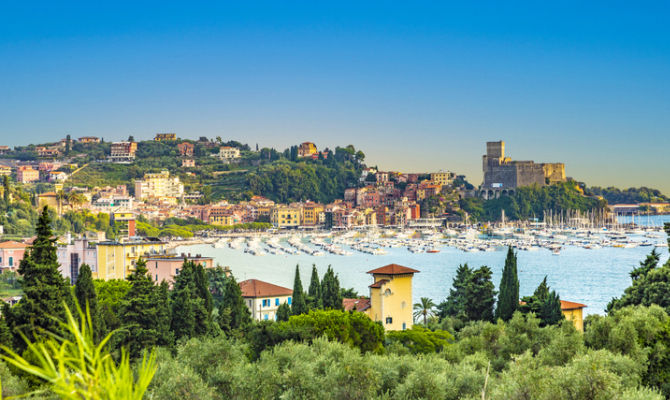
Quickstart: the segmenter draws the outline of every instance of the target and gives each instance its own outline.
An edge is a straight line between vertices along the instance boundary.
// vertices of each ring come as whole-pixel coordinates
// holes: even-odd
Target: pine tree
[[[208,281],[203,267],[194,263],[195,262],[185,260],[179,275],[175,278],[171,308],[172,308],[172,314],[171,327],[176,339],[187,338],[204,335],[212,331],[212,319],[211,315],[212,303],[211,294],[208,289]]]
[[[287,304],[289,303],[283,303],[277,308],[276,319],[278,321],[288,321],[291,315],[291,307]]]
[[[120,343],[128,348],[129,353],[133,358],[141,356],[142,352],[158,344],[159,340],[158,329],[158,308],[156,302],[156,289],[151,279],[147,274],[146,262],[141,258],[136,261],[135,270],[126,278],[132,286],[123,299],[119,315],[125,336]]]
[[[473,272],[466,262],[467,264],[459,265],[452,283],[452,288],[446,300],[437,306],[438,312],[438,317],[443,318],[450,316],[465,319],[466,288]]]
[[[493,309],[495,301],[495,297],[496,293],[491,279],[492,273],[488,266],[483,266],[471,272],[472,274],[467,284],[465,292],[465,313],[468,320],[472,321],[476,320],[493,321]]]
[[[296,265],[292,298],[292,315],[298,315],[307,313],[308,311],[304,292],[300,277],[299,267],[300,266]]]
[[[61,329],[55,318],[65,320],[64,303],[71,307],[72,301],[69,286],[60,273],[57,257],[57,250],[51,227],[51,219],[47,207],[44,208],[37,222],[36,230],[37,236],[32,245],[20,262],[18,272],[22,277],[21,284],[24,294],[20,302],[10,309],[8,308],[5,316],[7,324],[14,333],[21,332],[29,339],[34,340],[37,336],[46,332],[58,333]],[[25,347],[25,343],[20,335],[14,334],[14,341],[15,348],[22,351]]]
[[[322,280],[321,287],[321,292],[322,304],[324,309],[333,309],[338,310],[342,309],[342,296],[340,288],[339,278],[335,274],[331,266],[329,266]]]
[[[496,317],[506,321],[512,318],[512,316],[519,306],[519,284],[517,272],[517,257],[510,245],[506,258],[499,289],[500,289],[496,311]]]
[[[322,308],[321,289],[321,283],[320,283],[317,269],[315,265],[313,265],[311,276],[310,283],[308,290],[309,302],[310,309],[318,309]]]
[[[232,275],[227,278],[221,309],[220,307],[219,312],[218,321],[222,330],[229,331],[239,329],[245,326],[251,322],[250,312],[243,299],[240,287]]]
[[[564,318],[561,309],[560,297],[555,291],[551,291],[547,283],[547,277],[545,276],[543,280],[537,287],[532,296],[527,296],[522,299],[523,305],[519,307],[520,311],[524,313],[534,313],[540,320],[540,326],[543,326],[556,324]]]
[[[90,268],[87,264],[82,264],[80,268],[78,278],[74,289],[75,297],[82,311],[86,312],[87,306],[91,317],[91,321],[93,325],[94,333],[94,337],[100,340],[104,332],[103,322],[101,317],[94,285],[92,278],[92,272]]]
[[[539,316],[542,322],[540,326],[547,325],[554,325],[558,323],[565,318],[562,312],[561,308],[561,304],[559,296],[556,292],[552,290],[545,301],[541,306]]]

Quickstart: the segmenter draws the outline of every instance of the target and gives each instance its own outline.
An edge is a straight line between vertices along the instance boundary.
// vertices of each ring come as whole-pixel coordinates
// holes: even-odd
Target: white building
[[[86,264],[91,268],[92,272],[97,272],[97,249],[95,244],[90,242],[86,238],[69,241],[70,243],[63,245],[59,245],[57,250],[58,262],[60,265],[59,270],[63,276],[69,280],[72,285],[76,283],[81,265]]]
[[[227,146],[223,146],[219,148],[219,153],[218,157],[223,160],[230,160],[240,158],[240,151],[238,148]]]
[[[112,196],[114,197],[99,198],[93,202],[92,201],[91,207],[95,210],[101,212],[106,212],[108,213],[115,209],[121,208],[124,209],[133,209],[133,197],[127,196]]]
[[[292,298],[292,289],[287,288],[254,279],[250,279],[239,283],[244,300],[251,313],[252,318],[256,320],[276,320],[276,316],[277,310],[281,304],[286,303],[291,306]]]

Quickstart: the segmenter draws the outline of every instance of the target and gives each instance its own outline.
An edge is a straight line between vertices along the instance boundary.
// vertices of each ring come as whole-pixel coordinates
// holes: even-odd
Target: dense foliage
[[[636,188],[620,189],[613,187],[601,188],[603,187],[589,187],[587,191],[596,196],[601,196],[610,204],[631,204],[649,202],[670,202],[670,198],[662,193],[658,190],[645,187]]]
[[[507,219],[512,220],[537,218],[542,219],[545,212],[553,212],[554,215],[558,215],[569,210],[587,212],[599,210],[605,207],[607,203],[603,200],[593,197],[585,196],[579,185],[574,180],[541,187],[536,185],[516,188],[512,195],[504,195],[495,199],[469,198],[461,200],[460,204],[461,208],[477,221],[493,221],[500,220],[503,209]]]

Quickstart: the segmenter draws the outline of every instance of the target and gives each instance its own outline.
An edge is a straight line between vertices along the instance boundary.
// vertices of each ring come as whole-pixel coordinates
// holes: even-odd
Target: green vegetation
[[[599,210],[605,207],[607,203],[603,200],[593,197],[586,197],[577,182],[569,181],[548,186],[530,186],[517,188],[512,195],[504,195],[496,199],[485,200],[480,198],[467,198],[460,201],[460,208],[469,214],[475,221],[493,221],[500,220],[503,208],[507,219],[512,220],[537,218],[542,220],[545,212],[552,212],[556,215],[569,210],[585,212]]]
[[[509,247],[505,262],[499,287],[500,291],[499,292],[496,310],[496,317],[506,321],[510,319],[515,311],[519,308],[519,282],[517,272],[517,257],[511,246]]]
[[[648,202],[670,202],[670,198],[664,195],[658,190],[645,187],[635,188],[630,188],[622,190],[614,187],[600,188],[602,187],[590,187],[586,190],[591,194],[597,196],[601,196],[610,204],[632,204]]]

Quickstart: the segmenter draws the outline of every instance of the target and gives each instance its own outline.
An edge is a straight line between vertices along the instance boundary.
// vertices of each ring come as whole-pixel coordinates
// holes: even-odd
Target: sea
[[[439,253],[411,253],[405,248],[386,248],[387,255],[372,255],[355,252],[351,255],[341,256],[328,253],[324,256],[298,255],[271,255],[256,256],[227,247],[214,248],[210,243],[178,247],[177,252],[213,257],[215,264],[230,267],[237,280],[256,279],[291,288],[293,287],[295,267],[299,266],[300,274],[304,288],[308,288],[312,265],[316,266],[321,278],[330,265],[339,277],[341,288],[352,288],[361,295],[368,295],[372,277],[367,271],[392,263],[399,264],[419,270],[413,280],[413,301],[417,302],[421,297],[428,297],[438,304],[448,296],[456,270],[461,263],[474,268],[485,265],[492,269],[494,283],[497,287],[500,281],[507,250],[488,252],[464,252],[454,248],[444,246]],[[585,314],[604,314],[608,302],[615,297],[620,297],[631,282],[629,274],[651,251],[654,247],[584,249],[580,247],[564,246],[559,255],[554,255],[550,250],[519,251],[517,264],[521,296],[530,295],[546,276],[550,288],[557,291],[561,299],[586,304]],[[664,222],[670,222],[670,215],[636,218],[636,224],[662,226]],[[659,248],[662,265],[668,258],[668,248]],[[621,217],[621,223],[630,222],[626,217]]]

